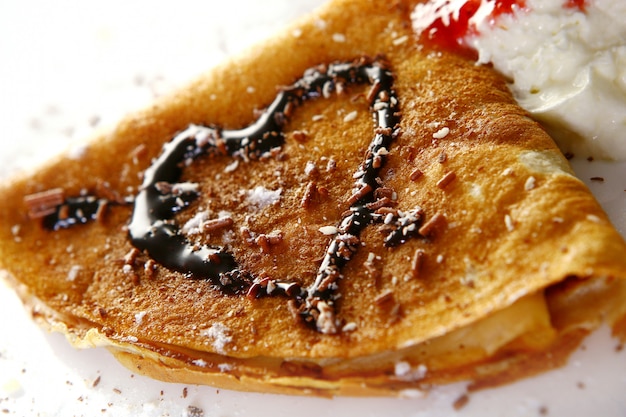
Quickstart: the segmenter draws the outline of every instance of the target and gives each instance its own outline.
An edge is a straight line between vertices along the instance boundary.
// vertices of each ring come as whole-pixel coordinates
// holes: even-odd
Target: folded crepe
[[[131,370],[164,380],[266,392],[320,395],[394,395],[439,384],[468,379],[474,389],[504,383],[564,364],[583,337],[606,319],[617,337],[626,338],[626,245],[588,190],[576,177],[550,137],[514,101],[503,78],[491,69],[418,42],[408,19],[413,2],[382,3],[368,0],[336,0],[256,48],[215,68],[182,90],[123,120],[114,130],[91,141],[80,154],[58,158],[38,170],[13,179],[0,187],[0,268],[43,327],[64,333],[76,347],[105,346]]]

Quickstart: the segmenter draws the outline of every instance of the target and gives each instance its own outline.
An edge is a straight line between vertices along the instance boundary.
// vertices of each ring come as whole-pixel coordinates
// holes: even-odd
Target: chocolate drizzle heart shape
[[[294,299],[299,316],[308,324],[324,334],[335,334],[340,328],[334,309],[342,269],[360,246],[359,235],[364,228],[373,223],[383,223],[389,227],[384,245],[394,246],[413,236],[419,236],[423,213],[418,209],[405,214],[392,209],[392,196],[385,193],[379,174],[393,141],[399,134],[400,105],[395,92],[393,75],[384,59],[359,58],[351,62],[338,62],[309,69],[297,82],[280,90],[272,103],[252,125],[239,130],[228,130],[213,126],[191,125],[164,145],[162,153],[145,172],[142,186],[132,202],[134,206],[128,229],[129,238],[134,247],[146,253],[163,267],[180,272],[191,278],[209,280],[228,294],[246,294],[251,298],[280,294]],[[197,184],[179,182],[183,171],[200,157],[225,155],[247,161],[258,160],[284,144],[283,128],[293,111],[305,102],[325,97],[347,84],[370,85],[366,98],[374,123],[374,134],[363,160],[354,174],[354,191],[346,203],[350,207],[336,226],[312,284],[304,289],[297,282],[276,280],[257,277],[240,268],[234,256],[222,247],[192,244],[175,220],[176,214],[187,207],[198,197]],[[66,200],[57,205],[54,212],[44,216],[43,225],[51,229],[63,228],[93,220],[103,205],[111,202],[90,195]],[[226,223],[233,220],[221,219]]]

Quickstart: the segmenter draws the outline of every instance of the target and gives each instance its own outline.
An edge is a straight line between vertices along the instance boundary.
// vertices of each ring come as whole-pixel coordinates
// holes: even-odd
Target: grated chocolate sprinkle
[[[208,233],[212,232],[231,227],[235,221],[230,217],[221,217],[221,218],[209,220],[203,224],[203,229]]]
[[[386,291],[378,295],[374,300],[375,304],[380,306],[391,302],[394,301],[394,295],[393,291],[389,290]]]
[[[443,190],[444,189],[450,185],[456,178],[456,173],[452,171],[444,175],[437,183],[437,187]]]
[[[410,180],[412,181],[416,181],[423,176],[423,172],[418,168],[417,168],[411,172],[410,176]]]
[[[191,405],[187,407],[185,417],[204,417],[204,411],[203,409],[196,406]]]
[[[299,131],[294,131],[292,134],[292,136],[297,142],[302,143],[306,141],[307,137],[307,133],[305,131],[297,130]]]
[[[422,268],[425,258],[425,254],[424,250],[420,249],[417,249],[414,254],[411,265],[412,278],[416,279],[419,278],[420,272]]]
[[[373,187],[369,184],[364,184],[354,193],[348,198],[347,202],[348,203],[346,204],[353,205],[373,191]]]
[[[317,186],[315,181],[309,181],[306,186],[304,194],[299,205],[303,208],[309,208],[313,200],[317,193]]]
[[[422,226],[419,230],[419,233],[424,236],[429,236],[436,232],[440,228],[444,225],[446,220],[444,215],[440,213],[436,213],[431,219],[424,224]]]
[[[30,219],[37,219],[45,217],[56,212],[58,207],[62,205],[65,200],[64,195],[64,191],[61,187],[48,190],[28,195],[23,199],[28,209],[28,214]],[[67,217],[66,213],[63,217]]]
[[[468,394],[463,394],[453,402],[453,408],[458,411],[459,410],[466,406],[469,402],[469,398]]]

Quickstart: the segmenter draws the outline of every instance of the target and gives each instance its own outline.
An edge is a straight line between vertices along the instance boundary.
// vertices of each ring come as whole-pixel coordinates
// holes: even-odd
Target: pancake
[[[381,6],[373,1],[338,0],[243,55],[222,64],[178,92],[129,117],[105,135],[93,139],[80,155],[62,157],[1,186],[0,267],[43,327],[63,332],[76,347],[105,346],[131,370],[168,381],[214,385],[232,389],[311,395],[398,395],[409,389],[426,389],[432,385],[470,379],[475,389],[500,384],[562,365],[584,337],[606,319],[617,337],[626,338],[626,246],[586,187],[577,179],[551,138],[514,102],[502,76],[467,59],[420,44],[410,29],[410,1]]]

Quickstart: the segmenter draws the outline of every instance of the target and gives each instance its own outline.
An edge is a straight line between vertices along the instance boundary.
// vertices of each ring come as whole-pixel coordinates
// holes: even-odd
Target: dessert
[[[552,140],[515,104],[499,75],[453,54],[416,48],[408,21],[409,3],[387,9],[371,2],[339,1],[318,12],[334,36],[319,38],[313,17],[298,38],[289,33],[268,42],[262,50],[226,63],[190,86],[142,113],[130,116],[108,136],[93,142],[78,161],[56,160],[31,176],[14,180],[1,190],[9,204],[2,208],[2,266],[41,322],[65,333],[77,345],[103,344],[131,368],[162,379],[215,384],[231,388],[324,395],[351,394],[397,394],[403,390],[467,378],[482,386],[499,383],[563,363],[569,351],[607,314],[617,334],[623,334],[623,300],[624,244],[584,186],[573,175]],[[298,56],[285,56],[284,50],[298,50]]]

